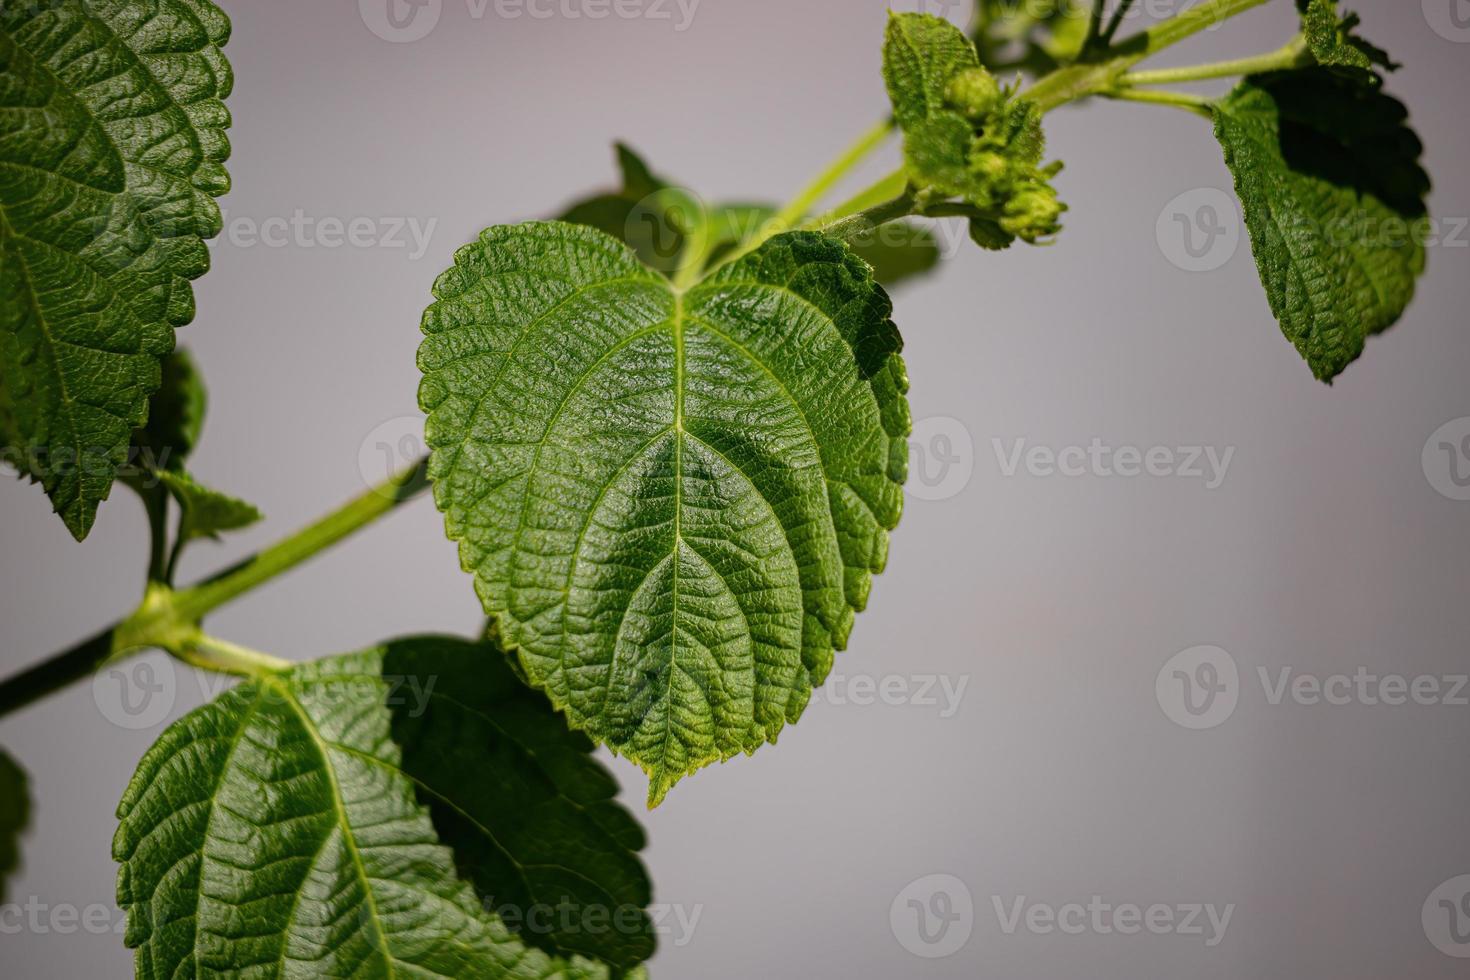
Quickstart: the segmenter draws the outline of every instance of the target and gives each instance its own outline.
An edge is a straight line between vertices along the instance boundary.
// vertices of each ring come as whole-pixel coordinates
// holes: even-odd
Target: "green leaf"
[[[981,65],[973,42],[947,20],[927,14],[891,14],[884,49],[884,74],[896,120],[903,132],[906,169],[911,182],[917,189],[946,198],[958,198],[999,235],[990,237],[989,247],[1005,247],[1018,239],[1035,244],[1058,234],[1063,207],[1050,183],[1060,165],[1041,167],[1045,141],[1037,106],[1005,90]]]
[[[653,174],[646,163],[628,146],[618,142],[616,151],[623,180],[622,190],[595,195],[574,203],[557,220],[596,228],[633,247],[643,265],[670,274],[677,268],[686,243],[690,217],[686,209],[698,206],[687,193],[679,191],[664,179]]]
[[[1340,15],[1338,0],[1296,0],[1302,19],[1304,37],[1316,61],[1322,66],[1371,70],[1376,66],[1395,71],[1397,67],[1383,50],[1357,36],[1355,32],[1361,21],[1357,14]]]
[[[1259,271],[1277,320],[1320,380],[1331,381],[1362,353],[1367,338],[1397,323],[1410,301],[1426,262],[1424,238],[1429,179],[1420,166],[1421,143],[1408,126],[1405,106],[1383,93],[1370,75],[1315,68],[1252,77],[1215,106],[1216,130],[1243,206]]]
[[[887,557],[887,534],[900,517],[909,425],[905,377],[888,297],[842,243],[813,233],[784,233],[681,294],[606,234],[564,223],[491,228],[437,281],[419,356],[435,497],[483,602],[519,654],[525,672],[581,728],[648,771],[652,806],[685,774],[774,740],[787,722],[794,722],[828,672]]]
[[[29,826],[31,806],[28,779],[25,773],[9,754],[0,749],[0,903],[7,897],[7,881],[20,868],[19,839]]]
[[[200,484],[188,472],[162,469],[155,474],[180,505],[182,513],[178,534],[185,541],[203,538],[217,538],[220,533],[245,528],[261,520],[263,516],[255,506]]]
[[[418,638],[248,681],[172,725],[144,757],[121,802],[113,855],[120,862],[118,900],[128,914],[127,944],[136,950],[137,976],[146,980],[179,976],[321,977],[608,978],[609,968],[579,956],[552,956],[534,946],[606,946],[628,963],[650,950],[642,908],[648,884],[636,857],[618,844],[632,818],[611,803],[612,784],[540,696],[517,684],[504,667],[498,647],[443,638]],[[603,903],[632,902],[635,910],[619,937],[581,935],[583,921],[527,914],[526,923],[553,923],[518,936],[494,911],[565,900],[579,913]]]
[[[150,399],[147,423],[133,433],[133,445],[138,450],[136,461],[150,469],[168,469],[180,471],[200,439],[207,410],[207,394],[203,379],[193,359],[185,349],[176,349],[163,360],[160,386]]]
[[[106,1],[52,0],[0,6],[0,436],[25,473],[42,484],[74,537],[85,538],[126,454],[133,429],[145,422],[148,397],[160,386],[160,360],[173,348],[175,328],[192,320],[194,308],[190,282],[209,268],[204,239],[218,233],[222,219],[213,198],[228,189],[225,99],[233,80],[220,48],[229,36],[229,21],[209,0]]]
[[[937,267],[942,257],[939,240],[930,230],[915,222],[901,221],[878,226],[871,235],[862,235],[850,243],[853,252],[872,268],[874,279],[889,289],[910,280],[923,276]]]

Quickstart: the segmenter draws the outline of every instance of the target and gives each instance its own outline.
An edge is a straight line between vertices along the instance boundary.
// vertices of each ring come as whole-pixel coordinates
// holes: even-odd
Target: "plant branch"
[[[796,227],[804,220],[819,201],[858,164],[884,143],[893,131],[894,123],[892,119],[887,119],[866,132],[857,140],[801,191],[771,219],[770,225],[775,227],[777,233]]]
[[[187,641],[179,652],[180,659],[200,669],[246,677],[255,677],[291,669],[295,665],[287,660],[246,648],[206,634],[201,631]]]
[[[1141,86],[1183,83],[1256,74],[1264,72],[1305,67],[1314,62],[1304,37],[1299,36],[1281,49],[1257,56],[1199,65],[1125,73],[1117,80],[1121,86]]]
[[[892,200],[904,193],[908,185],[907,169],[902,167],[881,178],[832,210],[810,219],[801,226],[805,228],[820,228]]]
[[[1119,79],[1139,62],[1225,20],[1262,5],[1269,0],[1206,0],[1170,19],[1128,37],[1098,54],[1095,60],[1086,60],[1059,70],[1040,80],[1022,95],[1045,112],[1085,97],[1113,92],[1119,87]]]
[[[1104,97],[1119,100],[1170,106],[1183,109],[1210,119],[1214,118],[1210,100],[1193,94],[1169,91],[1127,89],[1122,89],[1112,92],[1102,93]]]
[[[913,215],[916,207],[916,197],[907,189],[898,197],[826,225],[821,230],[828,235],[850,241],[870,232],[883,224]]]
[[[198,627],[204,615],[279,576],[413,499],[427,487],[427,460],[422,460],[289,537],[195,586],[176,591],[159,582],[151,583],[141,604],[130,615],[92,637],[0,683],[0,717],[13,712],[88,676],[102,665],[143,649],[161,648],[197,666],[234,673],[248,668],[254,672],[287,663],[203,636]]]

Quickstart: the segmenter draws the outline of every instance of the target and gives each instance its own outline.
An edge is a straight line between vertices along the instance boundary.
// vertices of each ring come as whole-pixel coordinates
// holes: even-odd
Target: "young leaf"
[[[149,401],[148,422],[133,433],[133,445],[138,451],[139,462],[150,468],[180,470],[200,439],[207,409],[207,394],[203,379],[191,355],[185,349],[177,348],[162,361],[161,384]]]
[[[1355,31],[1361,19],[1355,14],[1340,15],[1338,0],[1296,0],[1302,19],[1304,36],[1315,60],[1322,66],[1371,70],[1376,66],[1391,70],[1397,69],[1385,51],[1356,36]]]
[[[650,805],[656,805],[678,779],[706,765],[760,747],[798,717],[829,669],[887,556],[887,536],[900,514],[909,427],[905,377],[888,298],[842,243],[811,233],[783,234],[681,294],[617,241],[593,230],[556,222],[491,228],[437,281],[419,357],[436,501],[483,602],[518,651],[526,673],[577,725],[650,773]]]
[[[213,198],[228,189],[225,97],[231,86],[231,72],[220,51],[229,33],[228,20],[209,0],[157,0],[149,5],[51,0],[0,5],[0,55],[5,84],[0,87],[0,404],[0,436],[25,473],[42,484],[74,537],[85,538],[126,454],[132,429],[145,421],[147,398],[160,384],[159,360],[172,349],[174,329],[193,318],[190,282],[209,267],[203,239],[217,234],[222,219]]]
[[[185,471],[163,470],[155,474],[181,506],[182,517],[178,533],[184,541],[202,538],[217,538],[220,533],[245,528],[261,520],[264,515],[253,505],[202,485]]]
[[[1014,98],[982,67],[972,41],[947,20],[927,14],[891,14],[884,49],[884,73],[896,119],[904,134],[905,163],[911,183],[921,190],[948,198],[957,197],[974,211],[981,228],[975,239],[989,247],[1006,247],[1018,239],[1034,244],[1058,234],[1063,207],[1050,183],[1061,165],[1040,166],[1045,146],[1040,113],[1029,101]]]
[[[608,784],[543,699],[495,672],[496,647],[422,637],[248,681],[172,725],[144,757],[121,802],[113,853],[120,864],[117,899],[128,914],[127,944],[136,949],[136,976],[148,980],[195,976],[390,978],[396,976],[586,980],[609,977],[609,968],[581,957],[557,958],[526,944],[617,943],[567,932],[554,913],[525,920],[552,923],[553,931],[520,938],[495,912],[522,901],[579,902],[646,900],[647,883],[634,856],[622,854],[597,829],[601,819],[622,828],[632,819],[610,804]],[[621,950],[629,959],[639,949],[645,921],[636,913]],[[482,895],[455,873],[459,860],[475,875],[506,875],[503,881],[476,880]],[[561,867],[543,867],[547,854]]]
[[[677,267],[685,246],[687,217],[680,210],[692,203],[686,195],[676,191],[670,183],[654,174],[636,152],[624,144],[618,142],[616,150],[624,185],[620,191],[595,195],[571,205],[557,220],[596,228],[628,244],[644,264],[665,273],[672,273]]]
[[[1397,323],[1412,297],[1426,261],[1423,237],[1429,179],[1418,163],[1423,146],[1408,126],[1405,106],[1382,92],[1371,75],[1317,68],[1251,77],[1215,106],[1216,130],[1243,206],[1259,271],[1272,308],[1283,329],[1319,379],[1330,382],[1361,354],[1367,338]]]
[[[874,280],[888,289],[932,271],[941,260],[940,242],[930,231],[916,222],[901,221],[880,226],[869,234],[859,235],[847,241],[851,250],[872,268]],[[769,205],[729,204],[712,207],[710,217],[710,236],[717,245],[712,251],[710,262],[712,268],[737,245],[759,231],[777,212],[777,208]]]
[[[8,880],[20,866],[19,839],[30,824],[30,801],[28,781],[26,774],[7,752],[0,750],[0,902],[5,901]]]

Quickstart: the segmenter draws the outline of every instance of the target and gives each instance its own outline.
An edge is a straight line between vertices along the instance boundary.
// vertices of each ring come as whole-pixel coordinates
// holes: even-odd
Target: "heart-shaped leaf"
[[[174,330],[194,317],[190,281],[205,272],[210,261],[203,240],[218,233],[222,218],[213,198],[228,189],[225,97],[233,82],[220,48],[229,35],[229,21],[210,0],[53,0],[0,4],[0,376],[0,439],[9,460],[42,485],[75,537],[85,538],[127,452],[132,431],[146,420],[148,396],[160,385],[160,361],[174,346]]]
[[[437,282],[419,358],[435,497],[488,613],[497,618],[528,674],[579,727],[641,765],[651,776],[649,803],[655,806],[677,780],[701,767],[759,747],[797,719],[848,639],[855,612],[863,608],[901,510],[910,423],[899,337],[887,296],[843,243],[812,233],[782,234],[683,293],[639,263],[623,244],[593,229],[558,223],[532,223],[487,230]]]

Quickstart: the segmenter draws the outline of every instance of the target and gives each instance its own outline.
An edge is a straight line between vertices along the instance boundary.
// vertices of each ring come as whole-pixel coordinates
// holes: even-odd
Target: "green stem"
[[[286,572],[412,499],[426,488],[427,459],[424,459],[312,524],[248,559],[200,584],[175,593],[174,603],[179,613],[194,623],[214,609]]]
[[[1133,4],[1135,0],[1120,0],[1106,28],[1103,32],[1101,40],[1106,44],[1111,44]]]
[[[906,190],[898,197],[826,225],[821,229],[828,235],[850,241],[870,232],[879,226],[886,223],[913,215],[915,211],[916,199],[912,193]]]
[[[289,661],[198,632],[186,642],[178,654],[182,660],[201,669],[247,677],[258,677],[291,669],[294,665]]]
[[[1199,5],[1113,45],[1095,60],[1089,60],[1058,70],[1035,84],[1021,96],[1035,103],[1044,113],[1084,97],[1112,92],[1118,88],[1120,78],[1139,62],[1225,20],[1266,3],[1269,0],[1206,0]]]
[[[903,194],[908,185],[907,169],[901,168],[888,174],[830,211],[808,221],[802,226],[806,228],[822,227],[887,202]]]
[[[819,201],[858,164],[885,142],[893,130],[894,123],[890,118],[868,130],[800,192],[771,219],[770,225],[775,226],[775,234],[795,227],[804,220]]]
[[[1113,92],[1103,93],[1104,97],[1120,100],[1171,106],[1183,109],[1206,118],[1213,118],[1214,114],[1211,108],[1212,102],[1208,99],[1187,93],[1168,91],[1123,89]]]
[[[147,579],[151,582],[168,582],[172,563],[168,551],[168,492],[160,482],[140,491],[148,519],[150,534],[150,553]]]
[[[776,235],[801,225],[812,207],[853,168],[884,142],[893,129],[893,120],[886,120],[868,131],[775,215],[753,236],[721,260],[720,266],[729,265],[754,251]]]
[[[306,528],[200,584],[176,591],[161,583],[152,583],[135,612],[90,638],[0,683],[0,717],[26,706],[86,676],[104,664],[146,648],[161,648],[199,667],[236,673],[278,669],[287,663],[203,636],[198,625],[206,614],[281,575],[417,496],[426,486],[426,460],[422,460]]]
[[[1124,86],[1141,86],[1184,83],[1221,78],[1229,78],[1266,72],[1304,67],[1312,63],[1312,57],[1304,37],[1299,37],[1279,50],[1257,56],[1199,65],[1125,73],[1117,81]]]

